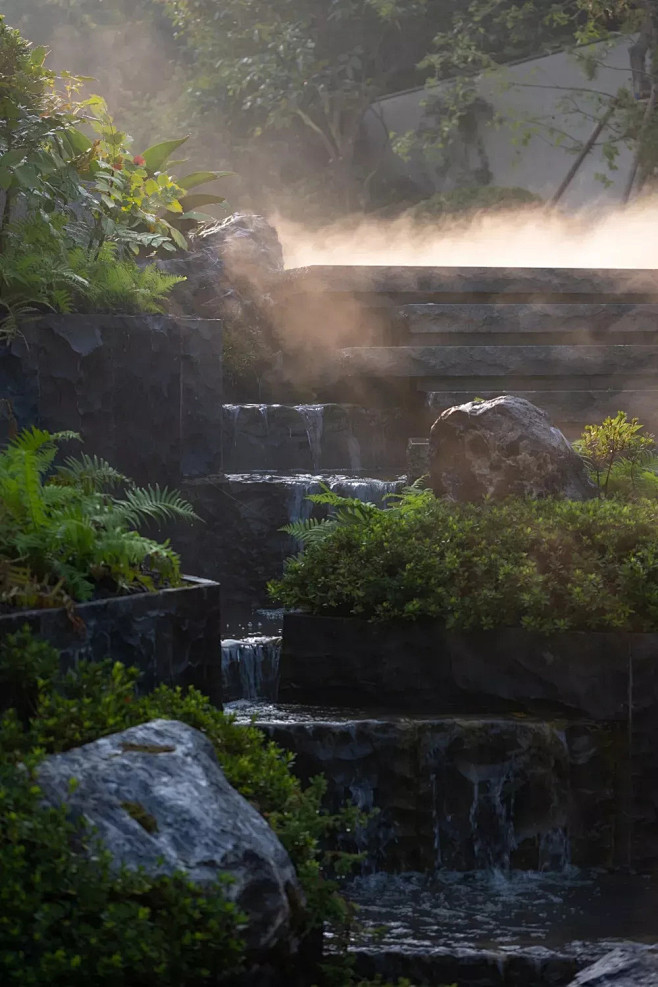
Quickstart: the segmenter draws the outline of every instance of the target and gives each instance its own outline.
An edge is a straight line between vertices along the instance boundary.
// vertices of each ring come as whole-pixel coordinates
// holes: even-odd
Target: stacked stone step
[[[658,428],[658,275],[657,271],[549,269],[331,267],[291,271],[281,292],[283,306],[303,305],[305,300],[323,298],[325,310],[344,310],[346,296],[366,314],[355,320],[352,340],[347,329],[341,335],[330,370],[335,379],[371,387],[376,382],[398,393],[403,381],[416,408],[416,433],[422,435],[442,410],[478,397],[489,398],[506,392],[524,397],[546,410],[569,437],[579,434],[583,427],[621,409]]]

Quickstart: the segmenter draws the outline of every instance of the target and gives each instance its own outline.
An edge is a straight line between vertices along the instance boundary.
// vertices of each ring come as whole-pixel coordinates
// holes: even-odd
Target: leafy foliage
[[[159,487],[144,489],[129,484],[122,497],[113,496],[103,488],[124,479],[102,460],[87,457],[79,461],[69,458],[61,469],[53,468],[59,443],[78,438],[74,433],[51,434],[34,428],[21,432],[0,455],[0,601],[18,607],[53,607],[89,599],[100,587],[109,592],[149,591],[159,584],[176,585],[180,583],[179,559],[167,542],[160,544],[139,534],[134,527],[146,521],[182,518],[189,521],[197,518],[192,509],[177,493]]]
[[[4,335],[16,333],[19,318],[36,311],[82,311],[161,312],[166,296],[179,279],[162,274],[155,266],[138,267],[133,258],[187,247],[184,231],[206,218],[198,206],[224,202],[223,196],[195,190],[227,173],[199,170],[177,179],[172,174],[168,159],[187,141],[187,137],[160,142],[134,155],[129,136],[116,126],[103,99],[94,95],[82,100],[80,93],[85,80],[64,72],[59,76],[45,67],[46,48],[33,48],[0,18],[0,188],[4,194],[0,231],[0,309],[5,311]]]
[[[298,179],[299,187],[324,186],[343,210],[353,208],[366,194],[372,171],[359,169],[357,149],[363,114],[377,96],[405,87],[424,77],[414,67],[426,52],[427,40],[444,22],[452,3],[438,5],[422,0],[335,0],[328,6],[324,0],[276,0],[256,0],[246,5],[240,0],[226,0],[219,6],[212,0],[164,0],[178,38],[185,44],[194,66],[190,88],[201,112],[221,112],[223,126],[228,126],[236,146],[244,145],[250,155],[263,139],[292,141],[301,150],[286,175],[288,182]]]
[[[589,425],[574,446],[585,462],[592,479],[596,484],[602,496],[617,495],[628,497],[658,497],[658,458],[654,436],[641,433],[644,427],[637,418],[628,419],[626,413],[619,411],[615,417],[608,417],[599,425]]]
[[[348,869],[353,859],[350,855],[326,852],[322,847],[331,833],[353,827],[363,820],[358,810],[348,808],[334,816],[321,809],[326,782],[320,777],[313,779],[305,789],[292,772],[294,758],[254,727],[236,725],[233,718],[216,709],[205,697],[193,688],[186,692],[162,686],[146,697],[136,695],[137,671],[115,663],[83,663],[62,676],[57,655],[49,646],[33,639],[27,629],[8,638],[0,647],[0,682],[3,688],[3,704],[20,699],[0,720],[0,758],[6,762],[24,761],[35,753],[61,752],[152,719],[163,718],[182,721],[204,733],[211,741],[228,780],[267,819],[290,854],[307,897],[310,926],[319,926],[328,921],[345,922],[349,910],[326,875]],[[125,981],[132,986],[140,981]]]
[[[0,255],[0,308],[6,315],[0,326],[0,336],[10,338],[20,330],[21,322],[47,312],[63,313],[86,312],[157,313],[165,310],[167,298],[173,286],[185,279],[163,273],[153,263],[139,267],[132,259],[118,259],[116,245],[106,241],[96,253],[74,245],[67,246],[60,222],[34,219],[13,224],[6,232],[6,252]]]
[[[306,499],[312,503],[328,507],[331,512],[328,517],[303,519],[284,526],[279,530],[290,535],[303,545],[317,543],[323,540],[339,525],[354,524],[359,524],[368,520],[377,509],[373,504],[364,502],[354,498],[347,498],[339,495],[330,489],[328,485],[320,483],[321,490],[320,494],[310,494]]]
[[[271,592],[282,605],[320,615],[356,616],[373,620],[435,618],[456,629],[465,630],[518,626],[548,632],[576,629],[655,630],[658,626],[658,509],[653,502],[624,503],[614,499],[583,502],[511,499],[501,504],[456,504],[436,499],[430,491],[409,490],[392,510],[373,509],[361,523],[336,524],[324,539],[308,543],[304,555],[289,559],[282,579],[271,584]]]
[[[110,855],[94,845],[93,837],[80,823],[67,820],[64,809],[43,808],[32,774],[24,766],[1,762],[0,767],[0,868],[4,879],[0,899],[0,980],[9,987],[81,987],[92,982],[99,987],[187,987],[234,982],[244,961],[243,916],[225,899],[221,882],[207,891],[197,888],[182,875],[154,878],[133,871],[112,869]],[[85,856],[74,848],[93,847],[93,855]]]

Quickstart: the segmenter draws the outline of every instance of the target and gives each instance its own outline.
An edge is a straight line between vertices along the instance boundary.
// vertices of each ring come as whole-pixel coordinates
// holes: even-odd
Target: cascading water
[[[281,641],[279,637],[251,636],[243,639],[225,639],[222,643],[222,671],[223,693],[224,701],[271,699],[276,697],[278,681]]]
[[[316,405],[301,405],[295,406],[296,409],[303,418],[306,428],[313,469],[317,471],[320,467],[322,452],[322,442],[324,419],[324,405],[318,404]]]

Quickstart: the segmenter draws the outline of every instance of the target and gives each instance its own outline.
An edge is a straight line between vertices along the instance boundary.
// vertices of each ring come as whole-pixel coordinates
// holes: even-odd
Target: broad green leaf
[[[71,127],[66,131],[64,136],[71,146],[75,154],[81,154],[86,152],[91,149],[92,143],[87,136],[78,129],[73,127]]]
[[[31,65],[39,67],[43,65],[48,53],[48,48],[45,46],[38,46],[31,51],[29,61]]]
[[[214,204],[220,204],[225,202],[225,198],[221,196],[215,195],[208,193],[198,193],[191,195],[187,195],[180,200],[184,211],[186,212],[195,210],[196,208]]]
[[[195,211],[189,211],[180,216],[180,219],[187,220],[192,220],[198,222],[216,222],[216,217],[206,213]]]
[[[140,154],[145,160],[147,169],[151,172],[155,172],[161,170],[168,160],[174,151],[188,140],[190,135],[188,135],[180,139],[165,141],[152,146]]]
[[[171,237],[175,243],[180,249],[185,250],[189,247],[186,239],[182,233],[179,230],[172,226],[170,226],[170,233]]]
[[[176,179],[178,185],[185,189],[190,189],[199,185],[226,177],[233,176],[235,173],[228,171],[199,171],[180,178]]]
[[[3,191],[7,191],[11,187],[13,180],[13,173],[7,169],[0,166],[0,187]]]
[[[25,149],[16,148],[6,152],[5,154],[0,157],[0,167],[5,168],[15,166],[25,158]]]
[[[36,186],[38,179],[38,170],[33,166],[29,164],[18,165],[14,170],[14,175],[18,184],[22,187],[30,190]]]
[[[167,211],[174,213],[180,214],[184,211],[180,201],[176,200],[171,201],[166,207]]]

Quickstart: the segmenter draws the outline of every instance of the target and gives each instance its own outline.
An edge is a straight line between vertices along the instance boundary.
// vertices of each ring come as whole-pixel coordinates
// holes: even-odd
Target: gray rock
[[[252,290],[266,291],[283,270],[283,252],[276,231],[264,218],[257,215],[236,213],[225,220],[202,228],[191,236],[189,251],[173,258],[159,261],[158,266],[168,273],[185,276],[187,280],[174,289],[174,299],[186,316],[196,315],[202,317],[227,317],[231,308],[239,310],[250,302]]]
[[[438,496],[447,496],[458,501],[477,501],[487,496],[499,500],[511,495],[536,497],[561,496],[574,500],[583,500],[594,496],[595,490],[587,477],[584,465],[561,432],[551,425],[546,413],[522,398],[506,395],[488,401],[472,402],[445,410],[433,425],[430,434],[430,471],[432,488]]]
[[[221,874],[228,874],[232,880],[225,892],[248,915],[247,944],[254,951],[294,947],[295,912],[303,909],[303,898],[290,857],[264,819],[227,781],[217,761],[211,742],[200,732],[178,721],[156,720],[46,759],[39,768],[39,783],[49,804],[67,803],[74,815],[83,815],[93,826],[116,862],[131,868],[143,867],[149,874],[169,874],[181,870],[200,886],[211,884]],[[136,806],[143,812],[146,825],[134,818]],[[72,793],[68,787],[72,777],[79,783]]]
[[[580,972],[571,983],[569,987],[658,987],[658,952],[638,945],[637,949],[620,948],[611,951],[593,965]]]

